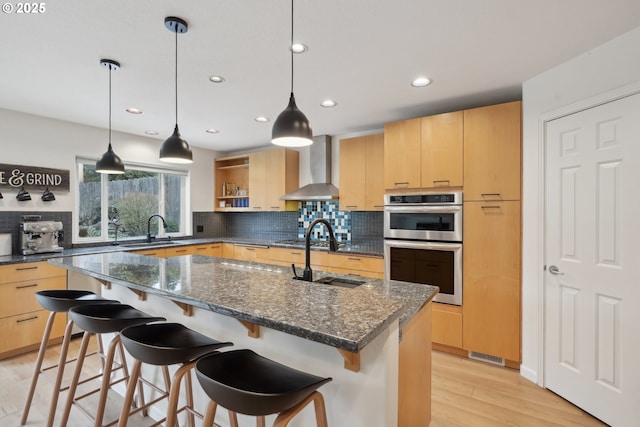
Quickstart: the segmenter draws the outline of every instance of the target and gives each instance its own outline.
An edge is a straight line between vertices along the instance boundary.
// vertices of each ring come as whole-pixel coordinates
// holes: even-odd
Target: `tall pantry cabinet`
[[[463,346],[466,350],[499,357],[516,362],[521,360],[521,195],[521,101],[464,110],[464,186],[463,265]]]

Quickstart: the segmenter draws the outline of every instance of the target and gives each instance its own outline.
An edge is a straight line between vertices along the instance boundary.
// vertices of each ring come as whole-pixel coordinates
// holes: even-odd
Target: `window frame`
[[[170,175],[185,177],[181,181],[181,190],[180,228],[181,232],[166,233],[163,227],[159,227],[158,237],[177,237],[188,236],[191,225],[190,190],[190,170],[175,168],[160,165],[146,164],[134,162],[125,162],[125,169],[132,169],[160,174],[158,213],[164,216],[165,208],[165,176]],[[79,220],[80,206],[80,190],[81,176],[83,172],[83,165],[96,163],[98,159],[87,157],[76,157],[75,164],[76,179],[75,188],[74,213],[73,218],[74,230],[71,242],[81,244],[88,243],[105,243],[114,241],[109,236],[108,212],[109,202],[109,197],[101,197],[101,237],[80,237],[77,229]],[[108,194],[108,174],[101,174],[100,186],[102,195]],[[127,238],[117,238],[121,242],[141,240],[144,236],[138,236]]]

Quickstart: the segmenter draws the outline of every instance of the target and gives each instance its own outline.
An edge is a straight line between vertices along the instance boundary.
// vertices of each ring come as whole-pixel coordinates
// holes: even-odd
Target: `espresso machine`
[[[23,255],[28,255],[41,253],[62,252],[64,248],[58,245],[63,239],[63,224],[59,221],[26,221],[20,223],[21,250]]]

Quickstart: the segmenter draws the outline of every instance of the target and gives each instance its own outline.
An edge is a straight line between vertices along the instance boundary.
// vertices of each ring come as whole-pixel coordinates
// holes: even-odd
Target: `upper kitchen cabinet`
[[[407,120],[395,122],[386,124],[384,128],[384,188],[391,190],[398,189],[421,188],[421,161],[420,157],[421,147],[421,118]]]
[[[463,111],[454,112],[425,117],[421,119],[421,186],[425,188],[438,187],[459,187],[463,185]]]
[[[214,210],[218,211],[235,210],[248,210],[248,204],[243,202],[246,198],[248,193],[249,173],[249,155],[242,155],[215,159],[215,203]],[[246,204],[247,206],[240,206]]]
[[[280,197],[298,188],[299,178],[299,153],[295,150],[279,148],[249,154],[249,205],[252,211],[274,211],[297,210],[299,204],[294,201],[281,201]]]
[[[340,140],[340,210],[370,211],[383,209],[384,187],[383,176],[381,172],[384,168],[384,133]]]
[[[464,201],[520,200],[521,192],[521,101],[507,103],[472,109],[464,111]]]

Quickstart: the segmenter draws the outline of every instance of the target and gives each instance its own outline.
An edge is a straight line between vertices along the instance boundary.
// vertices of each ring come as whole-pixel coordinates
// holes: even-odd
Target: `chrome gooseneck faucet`
[[[312,230],[317,224],[321,223],[325,225],[329,232],[329,251],[337,251],[338,245],[335,239],[334,235],[333,230],[330,223],[326,219],[322,218],[318,218],[311,222],[305,233],[305,268],[302,277],[295,276],[294,278],[310,282],[313,281],[313,275],[311,267],[310,256],[310,246],[311,234]],[[295,267],[294,269],[294,276],[295,274]]]
[[[146,242],[151,244],[152,239],[156,237],[155,236],[151,237],[151,221],[154,217],[158,217],[162,222],[163,226],[166,231],[167,225],[165,221],[165,220],[162,216],[158,214],[154,214],[148,218],[147,231],[147,238]]]

